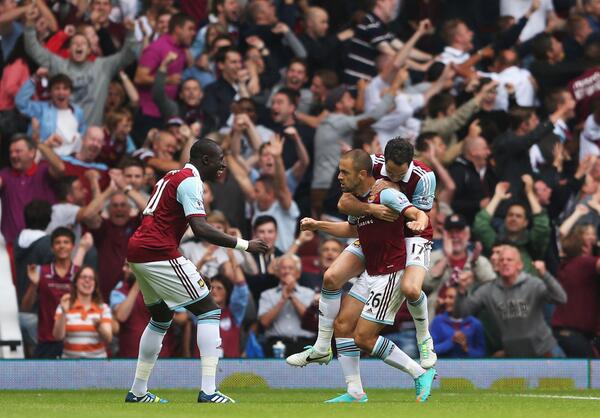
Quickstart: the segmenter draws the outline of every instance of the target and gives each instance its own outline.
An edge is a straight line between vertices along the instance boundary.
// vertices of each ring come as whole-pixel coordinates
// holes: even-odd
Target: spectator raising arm
[[[270,151],[274,159],[275,168],[274,185],[276,198],[279,202],[282,208],[287,211],[292,206],[292,196],[288,188],[286,179],[285,168],[282,156],[285,138],[278,135],[276,135],[271,138],[270,145]]]
[[[561,238],[566,237],[581,218],[590,213],[590,209],[584,204],[577,204],[575,209],[564,221],[559,228],[559,233]]]
[[[155,75],[151,92],[153,101],[155,102],[164,120],[168,120],[170,118],[178,115],[178,107],[177,103],[165,94],[165,90],[167,82],[167,69],[169,65],[177,59],[177,54],[171,50],[162,61]]]
[[[477,213],[474,222],[474,233],[480,240],[483,246],[485,253],[489,254],[496,240],[496,236],[497,234],[491,223],[493,217],[500,203],[511,198],[513,196],[508,191],[510,187],[510,183],[506,182],[499,182],[496,186],[494,195],[486,207]]]
[[[298,159],[291,168],[292,174],[298,183],[301,181],[307,169],[310,164],[310,158],[307,151],[305,146],[297,130],[293,127],[289,127],[284,130],[286,137],[294,141],[295,148]]]
[[[62,141],[57,134],[53,134],[43,143],[38,143],[38,149],[42,155],[47,161],[49,165],[49,172],[52,177],[57,178],[61,177],[64,175],[66,167],[63,161],[53,150],[53,146],[58,146]]]

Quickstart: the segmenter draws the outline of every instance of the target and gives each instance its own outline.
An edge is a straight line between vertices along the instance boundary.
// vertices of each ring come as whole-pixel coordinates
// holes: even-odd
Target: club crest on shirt
[[[355,240],[352,245],[355,247],[360,248],[361,246],[360,242],[359,240]]]
[[[201,278],[200,278],[197,283],[198,283],[199,287],[203,288],[205,285],[205,283],[203,279]]]

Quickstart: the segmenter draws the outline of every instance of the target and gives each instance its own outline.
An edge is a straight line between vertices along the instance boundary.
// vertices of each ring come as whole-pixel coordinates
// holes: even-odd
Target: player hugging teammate
[[[340,173],[338,177],[344,194],[339,203],[340,210],[349,215],[348,222],[326,222],[306,218],[301,221],[301,228],[307,230],[319,230],[338,237],[359,238],[342,253],[325,273],[319,306],[319,329],[316,344],[287,358],[288,364],[299,367],[312,363],[328,364],[332,357],[331,340],[335,329],[338,356],[347,384],[347,393],[328,401],[333,403],[364,402],[368,400],[361,383],[359,365],[360,349],[411,375],[415,381],[417,402],[425,402],[429,396],[436,372],[433,367],[437,359],[428,329],[427,299],[421,288],[429,265],[432,231],[426,211],[432,208],[435,190],[435,176],[427,166],[413,159],[414,151],[411,144],[400,138],[393,138],[386,146],[384,155],[370,156],[362,150],[352,150],[342,156],[339,165]],[[414,321],[421,364],[414,361],[391,341],[379,335],[385,325],[393,324],[396,314],[405,298]],[[359,275],[348,296],[341,301],[341,288],[348,280]]]

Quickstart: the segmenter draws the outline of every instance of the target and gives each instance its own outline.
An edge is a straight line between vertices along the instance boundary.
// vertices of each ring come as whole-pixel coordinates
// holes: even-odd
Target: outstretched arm
[[[321,231],[334,236],[342,238],[352,238],[358,236],[357,227],[347,222],[340,222],[318,221],[311,218],[303,218],[300,223],[301,230],[317,231]]]

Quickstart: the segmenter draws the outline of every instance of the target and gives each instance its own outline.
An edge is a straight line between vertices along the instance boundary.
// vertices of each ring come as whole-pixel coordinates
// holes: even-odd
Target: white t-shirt
[[[544,31],[547,21],[547,16],[549,12],[553,12],[554,8],[552,0],[540,0],[540,6],[530,17],[527,23],[520,34],[519,40],[523,42],[532,38],[536,35]],[[524,16],[531,6],[533,0],[500,0],[500,16],[512,16],[517,20]]]
[[[446,46],[443,51],[438,57],[437,60],[445,64],[453,63],[454,64],[462,64],[470,58],[470,53],[466,52],[460,50],[449,46]]]
[[[201,274],[206,277],[211,278],[218,274],[221,266],[222,265],[229,260],[226,249],[222,247],[218,247],[213,254],[214,259],[205,263],[200,270]],[[201,242],[188,241],[180,246],[180,250],[183,255],[195,264],[199,262],[206,253],[209,245]],[[239,266],[244,262],[244,257],[238,250],[234,250],[234,256]]]
[[[70,203],[57,203],[52,206],[51,220],[47,227],[46,232],[47,234],[51,234],[53,230],[59,227],[65,227],[71,229],[75,235],[75,243],[77,244],[81,237],[82,229],[80,224],[76,222],[76,218],[77,214],[81,208],[80,206]]]
[[[596,122],[593,114],[590,114],[585,121],[584,128],[580,136],[580,150],[579,159],[580,161],[588,155],[600,156],[600,126]]]
[[[80,150],[81,144],[81,138],[79,134],[79,124],[72,110],[70,108],[66,109],[57,109],[57,118],[56,133],[62,137],[63,143],[58,147],[53,149],[58,156],[67,156]]]
[[[420,121],[413,117],[414,113],[425,105],[425,97],[421,94],[408,94],[401,92],[396,95],[394,102],[395,104],[395,109],[378,120],[372,127],[377,133],[383,149],[388,141],[392,138],[398,136],[409,138],[415,138],[418,134],[420,130]],[[370,83],[365,93],[365,111],[369,112],[379,104],[382,99],[381,92],[390,86],[378,75]]]
[[[497,93],[494,109],[508,110],[509,106],[509,96],[505,86],[508,82],[513,85],[515,89],[515,99],[518,105],[528,107],[534,106],[536,101],[536,93],[531,74],[528,70],[516,66],[512,66],[499,73],[491,73],[479,72],[479,75],[490,78],[498,82]]]

